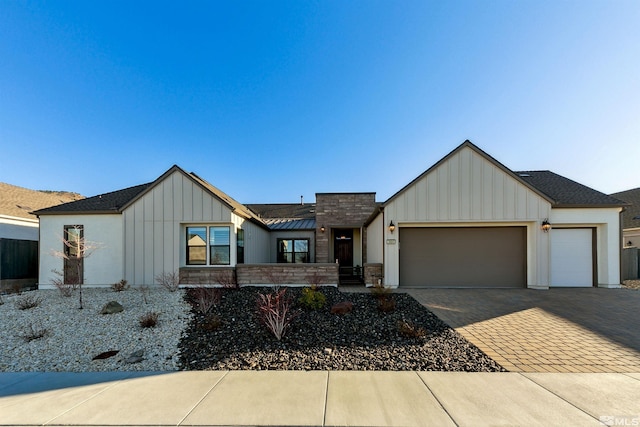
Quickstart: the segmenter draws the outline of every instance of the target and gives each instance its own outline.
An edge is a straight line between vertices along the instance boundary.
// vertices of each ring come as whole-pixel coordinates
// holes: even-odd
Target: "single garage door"
[[[400,260],[400,286],[413,287],[526,287],[526,227],[461,227],[429,228],[399,228]]]
[[[594,285],[594,256],[593,237],[594,229],[590,228],[574,229],[562,229],[554,228],[550,230],[551,248],[551,286],[558,287],[589,287]]]

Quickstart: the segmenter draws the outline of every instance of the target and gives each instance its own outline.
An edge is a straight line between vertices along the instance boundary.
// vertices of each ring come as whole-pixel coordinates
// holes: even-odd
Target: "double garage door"
[[[400,285],[410,287],[515,287],[520,288],[526,286],[526,226],[512,227],[448,227],[426,228],[400,228]]]
[[[514,226],[512,227],[463,227],[399,228],[400,286],[411,287],[455,287],[492,288],[519,288],[526,287],[527,255],[527,241],[526,226]],[[551,229],[551,286],[591,286],[594,282],[594,264],[593,229]]]

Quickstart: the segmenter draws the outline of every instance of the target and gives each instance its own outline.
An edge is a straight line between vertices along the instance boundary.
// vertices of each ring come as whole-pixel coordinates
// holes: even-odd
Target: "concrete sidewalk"
[[[111,372],[97,373],[0,373],[0,425],[172,425],[299,425],[328,426],[338,425],[371,426],[453,425],[464,426],[493,425],[595,425],[637,425],[640,421],[640,374],[606,373],[455,373],[433,372],[301,371],[192,371],[188,372],[136,373]]]

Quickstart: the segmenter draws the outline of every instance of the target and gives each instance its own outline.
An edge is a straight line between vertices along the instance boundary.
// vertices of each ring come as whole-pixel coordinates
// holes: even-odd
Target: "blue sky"
[[[606,193],[640,187],[640,1],[593,1],[262,1],[196,2],[66,1],[34,2],[3,0],[0,4],[0,181],[29,188],[75,191],[90,196],[154,180],[174,164],[198,174],[243,203],[256,203],[313,201],[315,192],[374,191],[382,202],[468,138],[512,170],[548,169]]]

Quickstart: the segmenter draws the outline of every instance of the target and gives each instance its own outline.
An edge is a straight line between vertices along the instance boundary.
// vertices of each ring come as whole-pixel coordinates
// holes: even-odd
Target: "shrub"
[[[386,296],[388,297],[382,297],[378,299],[377,306],[378,310],[382,312],[386,313],[394,311],[396,307],[396,303],[394,299],[390,296]]]
[[[299,314],[292,311],[292,298],[286,294],[286,287],[275,292],[267,294],[258,294],[257,304],[258,316],[260,320],[276,338],[279,341],[283,337],[291,322]]]
[[[176,292],[179,288],[179,274],[176,270],[172,272],[163,272],[155,276],[155,281],[160,285],[166,289],[171,292]]]
[[[218,305],[221,299],[222,294],[220,293],[222,292],[220,288],[213,288],[202,286],[200,286],[193,289],[193,304],[197,311],[201,313],[206,315],[212,308]]]
[[[299,300],[300,304],[305,307],[312,310],[318,310],[323,308],[326,303],[326,299],[325,295],[321,292],[312,288],[302,288],[302,295]]]
[[[128,284],[127,280],[122,279],[118,282],[111,285],[111,289],[115,292],[121,292],[126,290],[130,287]]]
[[[53,269],[52,272],[57,276],[51,280],[52,284],[59,290],[60,294],[64,297],[71,297],[73,292],[75,289],[75,284],[68,284],[64,282],[64,277],[63,273],[57,270]]]
[[[214,314],[208,314],[200,325],[201,328],[206,331],[210,331],[217,330],[223,323],[222,319],[218,316]]]
[[[149,292],[150,290],[148,285],[141,285],[137,288],[140,292],[141,293],[144,304],[148,304],[148,300]]]
[[[149,328],[154,327],[157,325],[158,319],[159,314],[155,312],[148,312],[139,318],[139,323],[142,328]]]
[[[319,286],[321,284],[326,282],[326,278],[325,276],[320,274],[316,271],[311,274],[305,277],[305,281],[308,283],[312,290],[316,290]]]
[[[385,287],[385,286],[381,284],[377,284],[370,288],[370,292],[372,296],[377,299],[386,298],[390,295],[392,291],[391,288]]]
[[[30,342],[44,337],[48,335],[49,331],[41,326],[35,326],[31,323],[28,327],[26,332],[19,336],[27,342]]]
[[[26,294],[15,301],[16,307],[20,310],[25,310],[33,308],[38,307],[42,301],[42,299],[32,294]]]
[[[398,330],[401,335],[408,338],[419,338],[424,337],[428,332],[422,327],[417,326],[413,322],[407,321],[403,319],[403,320],[398,321]]]

